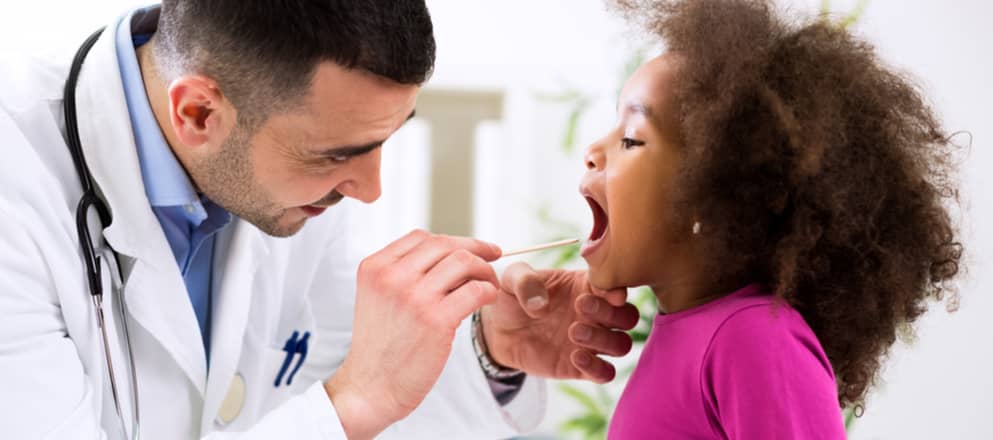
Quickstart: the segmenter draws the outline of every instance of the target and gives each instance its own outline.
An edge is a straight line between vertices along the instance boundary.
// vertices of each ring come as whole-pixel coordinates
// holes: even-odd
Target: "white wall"
[[[911,347],[898,347],[884,372],[884,382],[872,396],[865,417],[857,422],[852,439],[992,439],[993,425],[988,419],[993,409],[993,301],[988,288],[993,285],[993,231],[984,226],[993,221],[993,153],[988,147],[993,141],[993,123],[990,112],[993,88],[987,81],[993,77],[993,3],[983,0],[873,0],[857,31],[874,41],[885,59],[918,75],[951,130],[970,130],[976,140],[964,163],[963,185],[965,242],[969,255],[970,278],[962,285],[962,310],[950,315],[937,306],[921,321],[918,341]],[[575,191],[582,168],[578,154],[563,156],[558,147],[567,108],[535,98],[537,92],[554,92],[572,85],[598,96],[579,133],[580,146],[590,142],[613,122],[612,99],[621,62],[629,45],[618,21],[607,16],[599,0],[486,1],[480,0],[427,0],[435,19],[439,50],[436,74],[429,87],[440,89],[482,89],[506,93],[505,119],[480,131],[479,156],[496,163],[476,177],[485,199],[475,201],[486,219],[477,223],[478,233],[507,247],[531,243],[546,236],[534,216],[538,206],[548,202],[555,216],[589,228],[588,210]],[[60,42],[68,52],[95,27],[110,21],[125,7],[147,3],[134,0],[71,1],[67,0],[40,0],[29,2],[8,2],[0,8],[0,49],[41,50]],[[371,240],[385,242],[398,226],[425,224],[423,208],[403,207],[403,198],[385,195],[382,207],[369,208],[369,216],[393,218]],[[548,419],[541,431],[553,433],[559,421],[576,409],[565,399],[553,395]],[[405,141],[421,146],[431,135],[415,124]],[[791,0],[797,10],[813,10],[819,0]],[[409,162],[401,157],[384,159],[384,166],[398,167]],[[840,11],[849,8],[856,0],[836,0]],[[409,176],[423,175],[424,169],[403,171]],[[401,191],[394,179],[385,191]],[[412,186],[423,193],[422,182]]]
[[[918,76],[951,131],[967,130],[972,132],[974,142],[964,162],[964,238],[968,256],[969,275],[962,287],[961,310],[951,315],[936,306],[919,325],[919,340],[909,348],[901,345],[894,353],[884,375],[885,381],[871,398],[865,418],[859,421],[853,433],[855,438],[868,439],[993,439],[993,367],[993,298],[989,289],[993,284],[993,232],[988,226],[993,220],[993,193],[990,173],[993,169],[993,115],[990,110],[993,99],[993,32],[989,23],[993,15],[993,3],[981,0],[960,0],[939,2],[923,0],[904,1],[876,0],[859,28],[871,40],[886,59]]]

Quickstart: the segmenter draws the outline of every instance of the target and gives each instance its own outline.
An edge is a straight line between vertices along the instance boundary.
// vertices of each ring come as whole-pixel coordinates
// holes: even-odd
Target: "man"
[[[91,231],[102,249],[112,248],[116,254],[101,253],[105,342],[81,255],[76,208],[83,191],[65,142],[73,133],[62,96],[70,62],[3,63],[0,126],[5,158],[0,165],[0,211],[5,219],[0,258],[0,380],[3,436],[11,438],[177,438],[480,438],[506,436],[536,423],[542,406],[541,385],[524,374],[605,381],[612,379],[614,369],[596,355],[622,355],[631,348],[625,333],[638,318],[622,292],[592,292],[582,272],[534,271],[522,265],[508,269],[501,284],[489,263],[501,255],[499,247],[475,240],[413,231],[357,265],[350,257],[344,205],[320,214],[346,197],[369,203],[379,198],[380,146],[414,114],[417,92],[433,67],[434,43],[430,18],[422,0],[288,2],[221,0],[208,2],[167,0],[161,6],[131,12],[105,29],[85,59],[73,97],[85,165],[108,208],[109,225]]]

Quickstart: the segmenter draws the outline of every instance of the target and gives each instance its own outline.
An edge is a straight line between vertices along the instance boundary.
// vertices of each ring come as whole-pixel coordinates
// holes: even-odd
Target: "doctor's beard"
[[[255,125],[239,122],[214,156],[194,162],[190,171],[200,191],[209,199],[234,215],[252,224],[268,235],[279,237],[289,237],[299,231],[305,223],[305,219],[289,224],[282,222],[287,210],[279,206],[261,184],[257,182],[252,164],[250,142]]]

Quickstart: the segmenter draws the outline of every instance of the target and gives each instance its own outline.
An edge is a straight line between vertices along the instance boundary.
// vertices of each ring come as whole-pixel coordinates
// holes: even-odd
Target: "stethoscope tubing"
[[[65,86],[63,106],[66,127],[67,143],[83,192],[76,208],[76,223],[78,236],[88,279],[87,281],[101,334],[104,352],[115,408],[118,414],[123,434],[127,434],[126,424],[120,402],[120,397],[115,375],[103,306],[103,277],[101,261],[113,258],[114,262],[106,261],[108,265],[116,263],[120,268],[116,253],[107,245],[112,254],[110,258],[104,255],[98,255],[89,228],[89,219],[91,208],[95,209],[102,230],[111,220],[109,209],[98,194],[84,156],[78,128],[75,93],[78,80],[86,56],[104,30],[101,28],[88,37],[75,54]],[[137,378],[131,341],[128,328],[123,288],[122,284],[118,297],[123,331],[130,369],[130,377],[133,396],[132,439],[139,439],[140,423]],[[111,272],[111,277],[122,275],[118,272]],[[113,290],[113,279],[110,286]]]

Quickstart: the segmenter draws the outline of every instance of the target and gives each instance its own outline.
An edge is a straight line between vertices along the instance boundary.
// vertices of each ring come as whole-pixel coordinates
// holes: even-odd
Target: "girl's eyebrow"
[[[622,109],[620,101],[617,105],[618,112],[639,114],[647,118],[651,118],[654,113],[651,107],[640,102],[634,101],[629,101]]]
[[[632,102],[625,107],[625,111],[631,113],[640,114],[647,118],[651,118],[654,112],[652,111],[651,107],[640,103]]]

